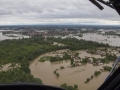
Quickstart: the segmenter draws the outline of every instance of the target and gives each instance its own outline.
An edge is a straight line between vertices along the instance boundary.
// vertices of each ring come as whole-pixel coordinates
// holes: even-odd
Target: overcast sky
[[[21,25],[28,24],[26,25],[31,24],[90,24],[95,25],[93,24],[116,25],[120,25],[120,17],[116,11],[110,8],[103,5],[105,8],[104,10],[100,10],[95,6],[87,0],[0,0],[0,25],[16,25],[23,24]]]

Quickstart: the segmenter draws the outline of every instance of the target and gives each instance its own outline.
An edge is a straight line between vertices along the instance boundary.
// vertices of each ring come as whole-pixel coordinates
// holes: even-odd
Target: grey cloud
[[[48,19],[55,19],[59,21],[59,19],[63,19],[67,18],[71,19],[75,18],[73,19],[91,19],[91,18],[95,20],[96,19],[100,19],[115,21],[119,21],[120,19],[120,18],[116,11],[109,8],[105,6],[104,5],[105,9],[102,11],[101,11],[87,0],[0,0],[0,15],[0,20],[3,19],[0,22],[7,22],[7,20],[11,20],[11,23],[14,22],[13,20],[17,19],[19,21],[15,21],[18,22],[18,24],[20,20],[25,21],[25,20],[29,22],[36,21],[36,19],[39,23],[41,20],[41,19],[45,19],[45,23],[46,22],[50,20]],[[71,20],[70,23],[72,22]],[[47,18],[48,20],[46,20]]]
[[[0,9],[0,15],[12,15],[12,11],[8,10],[4,10]]]
[[[54,9],[48,9],[45,11],[51,12],[49,13],[54,13],[55,12]]]

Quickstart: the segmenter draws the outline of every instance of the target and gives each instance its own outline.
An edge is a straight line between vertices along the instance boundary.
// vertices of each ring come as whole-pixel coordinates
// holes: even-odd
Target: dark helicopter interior
[[[64,89],[56,87],[44,85],[33,84],[23,83],[13,83],[9,84],[1,84],[0,86],[0,90],[64,90]]]
[[[101,10],[103,10],[105,8],[100,4],[101,3],[109,7],[116,10],[120,16],[120,0],[111,0],[107,1],[101,0],[88,0],[90,1],[95,5]],[[101,2],[99,3],[97,2]]]
[[[115,72],[114,71],[113,73],[114,69],[120,60],[120,57],[117,58],[119,59],[117,59],[115,64],[114,64],[113,68],[108,76],[105,81],[98,89],[99,90],[120,90],[120,73],[119,70],[120,72],[120,68],[119,66]],[[116,10],[120,16],[120,0],[111,0],[107,1],[101,0],[88,0],[90,1],[95,5],[101,10],[105,9],[104,8],[101,4],[97,3],[99,2],[111,8]]]

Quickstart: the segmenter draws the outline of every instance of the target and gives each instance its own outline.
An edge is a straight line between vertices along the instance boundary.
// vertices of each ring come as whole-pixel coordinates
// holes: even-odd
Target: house
[[[105,52],[101,52],[101,55],[106,55],[106,53]]]
[[[104,69],[100,69],[100,71],[104,71]]]
[[[103,63],[98,63],[98,65],[103,65]]]
[[[88,61],[89,64],[92,64],[93,63],[93,59],[91,57]]]

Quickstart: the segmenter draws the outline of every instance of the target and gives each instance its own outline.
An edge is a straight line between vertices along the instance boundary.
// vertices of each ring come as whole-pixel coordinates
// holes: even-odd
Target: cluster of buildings
[[[81,66],[82,64],[82,62],[83,64],[85,59],[87,61],[84,63],[87,63],[99,66],[99,65],[103,65],[102,61],[101,63],[101,58],[97,58],[85,56],[86,57],[82,58],[79,56],[79,52],[77,56],[75,53],[69,52],[64,52],[66,51],[62,52],[58,53],[59,52],[56,53],[57,55],[55,56],[63,58],[63,55],[66,53],[71,56],[72,59],[74,60],[73,63],[74,66]],[[94,62],[94,60],[95,60],[95,61]],[[55,54],[55,53],[54,53],[54,54]]]
[[[80,54],[78,53],[72,52],[69,50],[64,50],[60,52],[58,51],[59,52],[56,51],[55,53],[55,51],[51,53],[54,54],[57,56],[55,57],[61,57],[62,59],[64,55],[67,54],[73,59],[73,65],[76,66],[81,66],[83,62],[84,63],[88,63],[91,64],[95,66],[103,65],[104,63],[106,53],[110,55],[116,54],[115,55],[119,52],[118,51],[110,49],[105,50],[107,51],[103,50],[104,48],[102,50],[100,49],[96,50],[94,54],[95,55],[102,55],[104,56],[100,58],[96,58],[93,56],[94,57],[90,57],[86,56],[81,58]],[[90,53],[88,52],[90,51],[86,50],[87,53]]]
[[[119,53],[120,50],[119,49],[117,50],[106,50],[108,51],[103,50],[105,51],[99,50],[94,51],[96,50],[86,50],[87,53],[91,53],[91,55],[93,51],[94,53],[93,54],[104,56],[107,54],[105,53],[113,55],[114,53],[115,55]]]
[[[30,29],[28,30],[11,30],[7,31],[7,30],[2,31],[3,36],[4,35],[10,35],[8,34],[15,35],[13,34],[21,35],[25,35],[30,37],[37,36],[50,36],[63,35],[74,34],[77,32],[75,31],[68,31],[67,29],[63,30],[59,29],[61,30],[58,29],[54,30],[38,30],[34,29]]]

